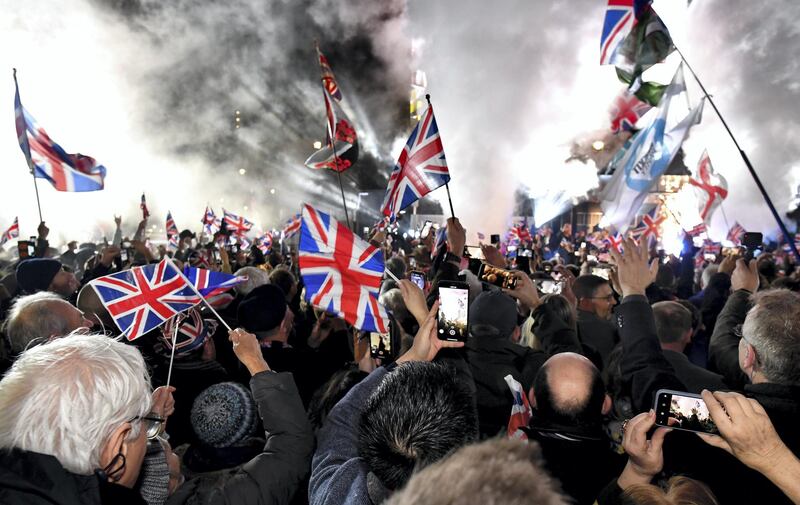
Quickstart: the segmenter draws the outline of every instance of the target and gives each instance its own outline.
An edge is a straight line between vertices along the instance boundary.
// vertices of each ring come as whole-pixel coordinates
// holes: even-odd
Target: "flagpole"
[[[449,181],[444,183],[446,184],[445,185],[447,193],[448,201],[451,213],[451,217],[455,220],[455,216],[452,201],[450,192],[449,187]],[[432,106],[430,98],[430,94],[426,94],[425,97],[428,103],[429,108],[430,107]]]
[[[326,121],[327,125],[328,135],[334,159],[335,167],[334,171],[336,172],[341,194],[346,221],[348,227],[352,232],[352,227],[350,222],[342,180],[341,173],[339,169],[339,158],[336,149],[334,132],[332,131],[330,122]],[[328,93],[323,84],[323,94]]]
[[[234,331],[228,324],[217,312],[210,304],[206,299],[199,291],[193,283],[189,281],[180,269],[179,270],[170,257],[167,255],[163,258],[169,265],[173,267],[180,276],[192,290],[205,304],[209,309],[215,316],[225,327],[229,331]]]
[[[679,48],[675,46],[676,51],[698,84],[705,97],[706,97],[738,150],[741,157],[779,227],[785,238],[790,236],[788,230],[783,222],[772,201],[762,183],[748,157],[739,144],[716,105],[697,75],[685,58]],[[796,259],[800,262],[800,254],[794,241],[790,239],[789,244]]]
[[[34,165],[30,157],[30,153],[28,148],[28,152],[24,153],[26,157],[27,164],[33,179],[35,191],[38,213],[40,220],[40,222],[44,222],[41,209],[39,192],[38,191],[38,185],[36,179]],[[16,68],[13,68],[13,77],[15,84],[15,88],[18,95],[18,84],[16,75],[17,71]],[[23,134],[27,136],[27,132]]]
[[[180,314],[176,315],[175,328],[173,333],[171,354],[166,383],[166,387],[168,388],[170,384],[171,376],[173,367],[175,352],[177,337],[178,330],[181,322]]]

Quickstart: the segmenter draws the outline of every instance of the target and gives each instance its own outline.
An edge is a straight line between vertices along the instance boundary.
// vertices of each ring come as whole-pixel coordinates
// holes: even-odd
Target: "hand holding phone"
[[[426,282],[426,278],[424,273],[420,271],[411,271],[409,274],[409,279],[415,284],[422,290],[425,291]]]
[[[717,434],[718,430],[703,399],[700,395],[670,390],[659,390],[656,394],[656,399],[654,407],[657,425],[691,432]]]
[[[438,286],[439,294],[439,303],[437,333],[439,339],[444,340],[458,342],[466,341],[468,334],[468,317],[469,295],[468,285],[464,282],[448,281],[441,281]]]
[[[386,360],[391,358],[392,354],[391,332],[384,333],[374,332],[370,332],[370,353],[371,357]]]
[[[482,263],[479,270],[478,277],[481,281],[506,289],[515,289],[517,284],[517,278],[512,271],[507,270],[490,265],[486,263]]]

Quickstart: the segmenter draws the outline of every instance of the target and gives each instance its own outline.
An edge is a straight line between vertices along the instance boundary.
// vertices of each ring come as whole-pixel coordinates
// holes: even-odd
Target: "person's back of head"
[[[269,273],[262,269],[250,266],[239,268],[235,273],[236,276],[243,276],[247,277],[247,281],[239,284],[234,288],[239,295],[243,297],[248,295],[255,288],[269,283]]]
[[[756,293],[752,298],[753,306],[749,311],[742,327],[742,338],[746,345],[740,348],[740,363],[744,363],[745,372],[753,377],[756,372],[763,376],[764,381],[785,385],[800,385],[800,294],[784,289],[773,289]],[[754,358],[749,355],[750,346],[755,352]]]
[[[63,336],[76,329],[56,304],[70,304],[59,296],[51,292],[41,291],[33,294],[19,297],[14,301],[4,324],[4,331],[8,336],[12,353],[19,354],[30,346],[45,342],[53,336]]]
[[[255,433],[259,423],[259,416],[257,407],[250,391],[241,384],[233,382],[223,382],[209,387],[197,396],[191,408],[190,419],[192,428],[199,441],[204,445],[217,448],[231,448]]]
[[[274,285],[278,286],[285,294],[288,302],[296,295],[297,287],[297,281],[293,273],[289,269],[284,266],[278,266],[272,270],[272,271],[269,275],[269,282]]]
[[[608,280],[596,275],[591,274],[587,275],[582,275],[576,278],[572,287],[573,292],[578,300],[586,298],[592,298],[600,287],[608,284]]]
[[[677,476],[669,479],[664,489],[652,484],[637,484],[626,489],[621,496],[621,505],[717,505],[718,501],[710,489],[702,482],[683,476]]]
[[[312,426],[315,429],[320,429],[323,425],[329,413],[332,409],[349,391],[353,387],[366,377],[368,374],[358,369],[356,365],[352,364],[334,373],[326,383],[315,392],[310,401],[308,409],[308,416]]]
[[[559,353],[547,360],[536,375],[532,388],[536,424],[567,429],[573,428],[594,430],[601,426],[603,414],[609,410],[612,404],[606,394],[602,377],[598,369],[586,357],[573,353]]]
[[[540,300],[543,305],[547,305],[552,308],[553,312],[559,319],[567,324],[570,328],[575,329],[576,327],[576,317],[575,310],[573,307],[565,297],[559,294],[546,294]]]
[[[402,365],[387,375],[368,400],[362,415],[359,428],[359,453],[373,473],[385,487],[394,491],[407,482],[413,472],[442,458],[453,450],[474,440],[477,436],[477,417],[472,396],[466,385],[458,378],[453,370],[445,366],[426,362],[410,362]]]
[[[406,271],[407,269],[405,261],[399,257],[393,257],[386,261],[386,269],[388,270],[398,278],[403,280],[406,276]]]
[[[718,263],[709,265],[703,270],[700,281],[700,285],[701,289],[705,289],[707,287],[712,276],[718,272],[719,267]]]
[[[101,467],[101,453],[112,435],[126,423],[131,423],[131,430],[126,440],[137,439],[142,422],[133,422],[149,413],[151,406],[151,389],[147,370],[141,354],[135,347],[98,335],[72,335],[67,338],[60,338],[30,349],[22,354],[0,382],[0,449],[14,448],[54,456],[67,471],[87,476]],[[137,465],[132,454],[128,454],[128,469]]]
[[[569,501],[559,493],[559,485],[543,468],[541,455],[537,444],[496,438],[484,442],[463,447],[443,460],[433,464],[413,475],[406,486],[392,496],[386,505],[428,505],[451,504],[512,505],[565,505]]]
[[[501,339],[508,339],[518,335],[519,328],[517,324],[517,305],[515,300],[508,295],[498,290],[488,290],[479,294],[470,305],[468,311],[469,331],[474,336],[486,336]]]
[[[692,324],[692,316],[691,312],[678,302],[670,301],[655,302],[652,307],[658,339],[662,345],[667,344],[683,344],[684,346],[689,343],[687,339],[691,336]]]

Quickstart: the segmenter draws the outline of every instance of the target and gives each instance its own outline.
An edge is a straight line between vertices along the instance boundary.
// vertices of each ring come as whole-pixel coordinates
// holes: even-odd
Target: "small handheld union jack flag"
[[[611,127],[612,132],[616,134],[625,131],[632,131],[640,118],[650,110],[652,106],[638,98],[626,88],[616,97],[610,109]]]
[[[737,221],[728,232],[727,239],[737,245],[740,243],[741,237],[746,231],[744,227],[742,227]]]
[[[429,105],[412,132],[390,176],[386,194],[382,206],[382,213],[394,220],[399,212],[432,191],[449,182],[450,176],[441,139],[432,106]]]
[[[0,246],[5,245],[9,241],[15,238],[19,238],[19,230],[18,217],[16,217],[11,225],[0,237]]]
[[[203,217],[202,222],[204,226],[204,232],[208,234],[208,235],[212,235],[218,231],[221,226],[221,222],[219,218],[217,218],[215,214],[211,208],[207,206]]]
[[[178,249],[178,245],[179,233],[177,227],[173,218],[170,211],[168,211],[166,221],[166,233],[169,247],[174,250]]]
[[[286,240],[292,237],[300,231],[302,219],[301,218],[301,214],[297,214],[289,220],[288,220],[284,227],[282,231],[282,236],[284,240]]]
[[[388,317],[383,306],[377,301],[384,270],[384,262],[381,250],[356,236],[350,230],[327,214],[323,213],[308,205],[304,205],[302,213],[302,224],[299,245],[299,261],[300,273],[306,288],[306,299],[314,306],[341,317],[358,329],[386,333],[388,329]]]
[[[19,144],[29,167],[35,177],[48,180],[58,191],[77,192],[97,191],[103,189],[106,170],[104,166],[98,165],[94,159],[79,153],[73,154],[66,153],[62,147],[53,141],[21,104],[15,69],[14,69],[15,93],[15,125]]]
[[[509,374],[503,378],[508,386],[514,399],[507,428],[507,437],[511,439],[528,439],[527,435],[518,429],[527,427],[532,417],[532,411],[526,394],[521,384],[517,381]]]
[[[223,220],[226,225],[228,231],[237,236],[243,236],[253,227],[253,223],[242,216],[239,216],[227,211],[223,208],[224,217]]]
[[[707,227],[705,223],[701,222],[685,232],[690,236],[695,237],[707,232]]]
[[[272,237],[272,233],[268,231],[262,235],[256,238],[256,246],[263,254],[267,255],[271,253],[273,241]]]
[[[237,276],[221,272],[217,272],[201,268],[195,268],[186,266],[183,271],[184,275],[193,286],[206,298],[211,298],[230,289],[243,282],[247,281],[247,276]]]
[[[196,294],[189,281],[166,259],[158,263],[134,268],[95,279],[90,282],[101,301],[127,340],[133,340],[158,327],[174,316],[200,303],[203,299]]]

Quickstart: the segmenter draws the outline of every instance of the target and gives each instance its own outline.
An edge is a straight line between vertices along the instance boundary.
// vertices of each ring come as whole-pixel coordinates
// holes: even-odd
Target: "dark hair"
[[[395,490],[403,486],[415,470],[422,468],[444,457],[452,451],[472,441],[477,438],[477,416],[474,406],[474,401],[467,387],[457,376],[454,370],[443,365],[424,362],[411,362],[400,366],[386,376],[367,401],[361,419],[359,430],[359,453],[369,468],[388,489]]]
[[[659,340],[662,344],[677,343],[687,331],[692,329],[692,316],[691,312],[679,303],[670,301],[657,302],[652,306],[657,335]]]
[[[598,289],[604,285],[608,285],[608,281],[600,276],[589,274],[591,275],[582,275],[576,278],[572,286],[572,290],[578,300],[585,298],[590,298],[594,297]]]
[[[315,391],[309,403],[308,410],[308,417],[312,427],[316,430],[320,429],[323,425],[328,415],[332,409],[347,393],[353,387],[366,377],[368,374],[358,369],[356,365],[351,364],[335,372],[325,384]]]
[[[291,292],[292,287],[297,284],[294,274],[287,268],[281,267],[277,267],[269,274],[269,279],[270,283],[275,285],[281,289],[287,297]]]
[[[559,402],[554,398],[548,378],[548,367],[546,363],[539,371],[534,380],[533,388],[535,392],[537,420],[547,424],[579,428],[590,428],[595,427],[602,422],[602,409],[605,396],[605,387],[600,372],[596,367],[592,366],[588,395],[584,398],[571,398],[569,402]]]

